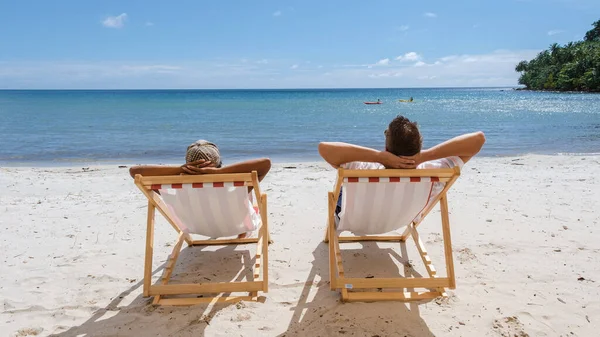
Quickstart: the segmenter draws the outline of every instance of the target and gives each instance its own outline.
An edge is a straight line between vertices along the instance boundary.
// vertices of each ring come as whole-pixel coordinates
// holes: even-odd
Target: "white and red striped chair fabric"
[[[369,235],[386,233],[397,230],[406,226],[419,217],[433,197],[432,192],[435,184],[443,185],[437,177],[344,177],[342,188],[342,196],[340,220],[337,226],[337,231],[348,231],[358,234],[365,234]]]
[[[258,209],[253,207],[251,194],[244,182],[210,182],[186,184],[174,184],[152,185],[151,189],[160,192],[160,197],[169,208],[172,218],[184,232],[216,238],[232,236],[256,230],[260,224],[261,218],[258,213]]]

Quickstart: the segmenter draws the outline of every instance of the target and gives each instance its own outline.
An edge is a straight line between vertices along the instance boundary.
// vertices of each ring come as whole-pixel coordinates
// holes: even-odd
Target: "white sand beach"
[[[129,177],[127,169],[115,166],[34,168],[0,167],[0,302],[0,335],[5,336],[401,336],[597,336],[600,329],[600,156],[551,156],[531,155],[521,157],[477,158],[468,163],[449,195],[450,216],[456,272],[457,289],[448,291],[449,299],[424,302],[341,303],[338,293],[329,290],[327,245],[322,242],[327,206],[326,197],[335,179],[335,171],[322,163],[276,164],[261,186],[267,194],[271,235],[274,242],[270,247],[270,288],[263,302],[175,307],[155,307],[141,292],[145,242],[146,200]],[[236,277],[254,251],[254,246],[184,248],[175,271],[177,280],[227,281]],[[395,275],[414,262],[417,271],[422,265],[411,240],[404,245],[367,243],[343,245],[346,272],[357,277]],[[435,266],[444,274],[439,212],[437,208],[419,228]],[[155,242],[154,276],[157,280],[177,235],[159,214]]]

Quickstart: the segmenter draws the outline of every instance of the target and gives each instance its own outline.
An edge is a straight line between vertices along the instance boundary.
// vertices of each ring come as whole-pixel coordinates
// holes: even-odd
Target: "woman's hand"
[[[385,151],[381,151],[379,155],[379,162],[387,168],[390,169],[413,169],[417,167],[420,154],[417,154],[413,156],[407,157],[401,156],[397,156],[392,153]]]
[[[181,166],[181,168],[185,173],[193,175],[204,174],[208,174],[215,173],[217,169],[213,165],[212,161],[203,160],[199,160],[193,162],[187,163]]]

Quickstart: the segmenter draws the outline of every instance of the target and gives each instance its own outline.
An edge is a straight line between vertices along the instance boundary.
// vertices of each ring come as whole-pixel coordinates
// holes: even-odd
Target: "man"
[[[402,116],[398,116],[390,122],[388,128],[384,131],[385,139],[385,150],[381,151],[352,144],[337,142],[323,142],[319,144],[318,150],[323,159],[335,168],[356,169],[417,169],[450,168],[457,166],[461,167],[480,151],[485,141],[485,137],[482,131],[460,135],[428,149],[422,150],[422,137],[419,131],[417,124]],[[440,193],[443,188],[443,183],[435,183],[431,193],[432,199]],[[341,191],[336,210],[336,216],[341,210],[341,200],[342,193]]]

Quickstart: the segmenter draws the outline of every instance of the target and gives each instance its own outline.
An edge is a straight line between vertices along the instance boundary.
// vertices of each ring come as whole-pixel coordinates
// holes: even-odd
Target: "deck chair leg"
[[[334,212],[336,205],[334,192],[329,192],[328,196],[329,198],[329,212],[328,223],[329,245],[330,267],[330,286],[332,290],[340,289],[341,291],[342,303],[349,299],[348,291],[344,285],[340,286],[339,279],[344,278],[344,273],[339,242],[339,238],[336,231],[334,217]]]
[[[333,201],[333,193],[329,191],[328,196],[328,217],[326,234],[327,236],[327,240],[329,243],[329,263],[330,289],[335,291],[336,287],[336,282],[335,273],[337,272],[335,254],[334,240],[335,230],[331,228],[334,226],[333,219],[332,207]]]
[[[172,274],[178,258],[184,241],[184,233],[181,233],[179,236],[177,241],[167,262],[164,270],[162,283],[166,285],[169,281]]]
[[[407,226],[400,238],[400,242],[401,240],[403,242],[407,240],[408,236],[410,236],[414,227],[414,223],[412,223]]]
[[[416,229],[413,228],[411,232],[411,237],[412,236],[415,243],[416,247],[430,277],[436,277],[436,270],[434,266],[433,267],[432,262],[425,247],[424,247],[423,243],[420,238],[419,234]]]
[[[431,278],[437,278],[437,271],[432,263],[430,258],[417,230],[411,225],[412,228],[411,233],[417,249],[425,266],[426,270],[428,274]],[[443,287],[436,288],[442,297],[448,297]]]
[[[330,226],[329,226],[333,216],[332,209],[332,201],[330,200],[332,192],[331,194],[331,191],[328,195],[328,208],[327,221],[327,225],[325,230],[325,234],[323,242],[326,243],[330,242],[329,241],[330,231]]]
[[[258,230],[258,237],[253,276],[255,281],[260,279],[262,274],[263,289],[260,291],[267,292],[268,290],[268,246],[269,242],[268,240],[269,236],[268,229],[267,216],[266,218],[267,208],[266,195],[260,195],[259,204],[261,220],[261,224]],[[257,292],[251,292],[248,296],[257,297]]]
[[[267,195],[263,194],[261,198],[262,207],[264,212],[262,218],[262,223],[261,227],[263,243],[262,248],[262,264],[263,276],[264,288],[263,292],[268,292],[268,248],[270,241],[268,226],[267,211]]]
[[[346,302],[349,298],[349,294],[348,289],[345,284],[340,285],[339,280],[344,278],[345,276],[342,259],[338,236],[335,234],[335,231],[333,231],[334,234],[331,236],[330,245],[334,247],[335,261],[335,267],[337,270],[337,274],[335,274],[335,278],[336,288],[341,290],[342,302]]]
[[[444,248],[446,264],[447,273],[449,281],[449,289],[455,289],[455,277],[453,261],[453,256],[450,231],[449,218],[447,199],[447,196],[444,194],[440,199],[440,203],[442,223],[442,227],[444,244]]]
[[[176,244],[174,246],[171,254],[167,260],[166,265],[164,269],[161,282],[163,285],[167,285],[173,272],[175,266],[181,250],[183,243],[185,240],[185,233],[181,232],[178,237]],[[153,304],[155,305],[160,304],[161,299],[161,295],[157,295],[154,297]]]
[[[143,297],[148,297],[151,283],[152,273],[153,250],[154,240],[154,234],[155,212],[155,206],[148,200],[147,229],[146,238],[145,257],[144,270],[143,293]]]

